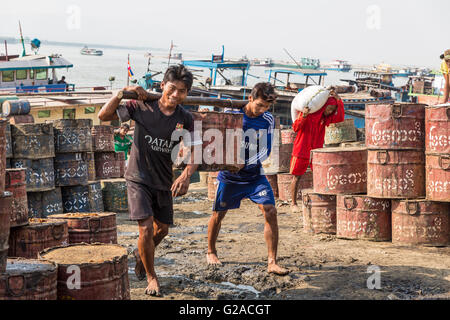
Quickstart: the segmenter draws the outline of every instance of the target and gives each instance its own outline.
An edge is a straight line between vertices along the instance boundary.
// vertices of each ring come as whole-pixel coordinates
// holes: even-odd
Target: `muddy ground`
[[[207,190],[198,184],[193,184],[187,196],[175,200],[174,226],[170,228],[169,234],[157,249],[155,262],[161,285],[163,298],[145,296],[146,281],[139,282],[133,273],[135,261],[133,255],[129,254],[129,275],[132,299],[138,300],[151,299],[181,300],[186,299],[324,299],[450,299],[450,247],[441,248],[400,246],[387,242],[354,241],[344,240],[328,235],[309,235],[303,231],[301,213],[290,213],[290,206],[282,202],[277,202],[280,235],[278,253],[279,263],[291,271],[289,275],[282,277],[266,273],[267,251],[263,235],[264,220],[256,205],[247,200],[243,201],[241,209],[230,211],[223,222],[217,245],[219,257],[224,265],[220,267],[209,267],[206,263],[207,241],[207,225],[211,212],[212,202],[207,200]],[[128,213],[117,216],[119,244],[126,246],[130,252],[137,246],[138,230],[136,223],[128,220]],[[370,290],[367,286],[368,279],[378,266],[380,271],[380,289]]]

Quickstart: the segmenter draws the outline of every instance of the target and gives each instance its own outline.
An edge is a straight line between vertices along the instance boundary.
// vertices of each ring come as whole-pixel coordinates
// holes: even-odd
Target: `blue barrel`
[[[90,212],[89,191],[89,186],[71,186],[69,187],[61,187],[63,205],[63,209],[64,213],[86,213]]]
[[[89,185],[89,196],[90,208],[90,212],[104,212],[103,196],[101,184],[98,180],[97,182],[90,182]]]
[[[3,102],[2,107],[3,116],[7,117],[11,116],[20,115],[25,115],[29,114],[31,110],[31,106],[29,101],[27,100],[9,100]]]
[[[56,188],[53,190],[42,192],[27,192],[29,214],[29,218],[45,218],[50,215],[57,214],[62,214],[63,212],[61,188]]]
[[[56,154],[54,163],[55,171],[55,186],[65,186],[88,185],[88,165],[86,159],[86,153],[67,153],[65,154]]]
[[[52,190],[55,188],[55,180],[54,163],[53,158],[48,158],[44,159],[39,159],[35,160],[29,159],[11,159],[11,168],[26,168],[26,192],[36,192]]]

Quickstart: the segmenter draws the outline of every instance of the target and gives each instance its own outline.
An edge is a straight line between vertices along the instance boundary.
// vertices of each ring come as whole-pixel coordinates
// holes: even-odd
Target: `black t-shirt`
[[[131,119],[135,121],[135,126],[134,137],[127,169],[124,178],[129,180],[146,185],[156,190],[169,191],[171,187],[173,178],[172,167],[172,152],[182,139],[179,133],[174,141],[172,135],[176,131],[182,132],[184,129],[193,133],[194,123],[192,115],[178,104],[173,115],[167,116],[160,111],[158,101],[142,102],[143,101],[130,100],[124,105],[120,105],[117,111],[120,121],[127,121]]]

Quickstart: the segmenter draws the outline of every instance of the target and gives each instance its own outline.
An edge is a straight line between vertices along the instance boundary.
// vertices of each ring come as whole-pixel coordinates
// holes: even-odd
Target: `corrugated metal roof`
[[[33,59],[33,57],[27,56],[28,57],[19,58],[7,61],[0,62],[0,71],[12,70],[33,69],[39,69],[62,68],[70,68],[74,65],[64,58],[60,57],[54,57],[38,56]]]

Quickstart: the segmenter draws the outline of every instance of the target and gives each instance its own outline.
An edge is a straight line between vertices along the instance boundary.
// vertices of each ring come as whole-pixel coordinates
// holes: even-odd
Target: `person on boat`
[[[449,75],[450,63],[450,49],[448,49],[439,57],[443,60],[441,64],[441,71],[444,77],[445,81],[444,94],[443,98],[442,103],[446,103],[449,101],[450,85]]]
[[[229,210],[238,209],[242,199],[247,198],[257,204],[265,219],[264,235],[268,249],[268,272],[280,275],[286,275],[289,271],[277,264],[278,226],[274,195],[271,186],[263,172],[261,163],[271,154],[272,137],[275,126],[274,116],[268,111],[277,97],[273,86],[269,83],[258,83],[252,90],[248,104],[238,112],[243,114],[243,120],[245,160],[245,167],[236,173],[221,171],[217,178],[218,183],[213,209],[213,213],[208,224],[208,241],[207,264],[212,265],[222,265],[217,255],[216,243],[223,219]]]
[[[57,84],[67,84],[65,80],[65,76],[62,76],[61,80],[58,81]]]
[[[326,103],[320,110],[311,114],[309,108],[305,108],[303,113],[299,113],[297,120],[293,123],[293,129],[297,134],[294,144],[290,166],[290,173],[293,177],[290,189],[292,204],[292,212],[299,212],[300,210],[297,204],[297,196],[301,178],[305,174],[309,165],[313,171],[312,163],[310,163],[310,154],[311,150],[323,147],[326,127],[332,123],[336,123],[344,121],[344,105],[342,100],[335,91],[331,91],[330,96]]]
[[[143,87],[128,87],[123,90],[136,92],[139,100],[131,100],[123,104],[116,94],[103,106],[98,115],[99,119],[103,121],[108,121],[119,119],[123,122],[134,120],[135,124],[134,136],[131,153],[125,175],[127,186],[130,219],[138,222],[139,229],[138,248],[133,252],[136,258],[135,273],[139,280],[143,280],[147,277],[148,285],[144,294],[155,296],[161,296],[161,290],[154,266],[155,249],[168,234],[169,226],[173,224],[173,197],[181,196],[187,193],[191,176],[197,170],[198,165],[188,164],[182,174],[173,182],[172,164],[172,151],[178,146],[182,139],[172,136],[175,131],[179,132],[183,137],[194,131],[194,123],[193,116],[180,105],[187,96],[193,82],[193,75],[184,65],[175,65],[168,68],[161,83],[162,97],[158,100],[150,100],[149,95]],[[182,143],[187,146],[189,140],[194,144],[190,138]]]
[[[129,125],[126,123],[122,123],[122,124],[119,129],[115,133],[114,137],[115,147],[115,152],[124,152],[125,154],[125,158],[126,164],[128,161],[128,155],[130,151],[132,144],[133,140],[131,136],[127,135],[130,129]]]

